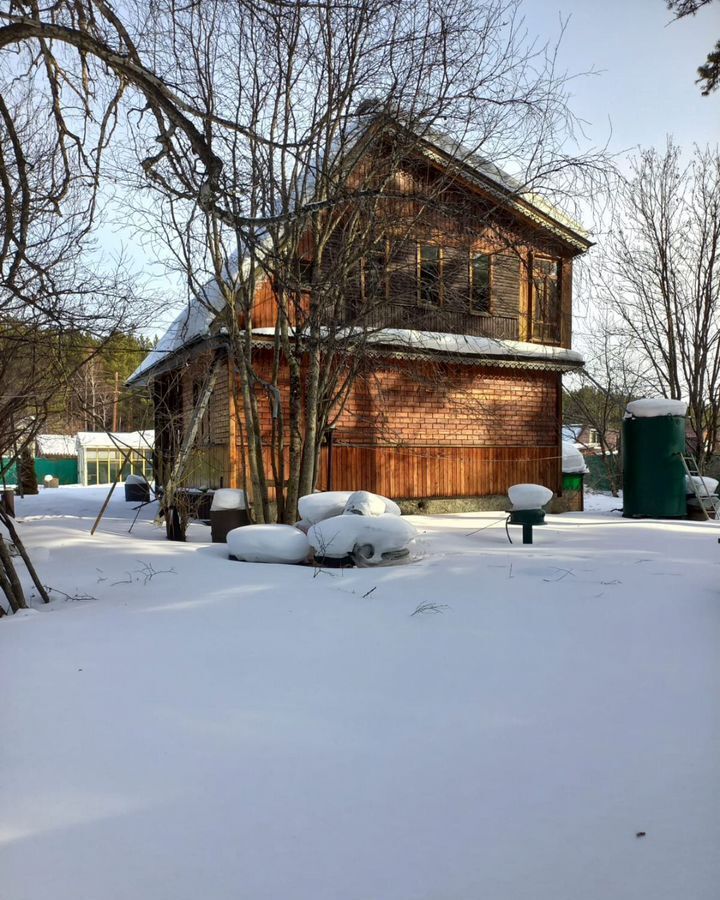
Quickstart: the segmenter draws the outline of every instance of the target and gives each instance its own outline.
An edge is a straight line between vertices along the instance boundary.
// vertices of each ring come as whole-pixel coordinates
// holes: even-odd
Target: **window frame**
[[[562,258],[534,254],[532,260],[531,284],[532,294],[532,311],[533,323],[546,327],[555,326],[559,329],[562,317]],[[547,300],[548,288],[548,283],[553,283],[555,287],[555,316],[539,316],[540,311],[547,313],[550,305]],[[543,272],[539,277],[536,268],[538,264],[552,264],[554,272]],[[542,301],[540,301],[538,286],[540,282],[543,287],[543,294]]]
[[[418,242],[416,245],[416,295],[418,304],[430,308],[437,309],[443,306],[444,298],[444,287],[443,283],[444,267],[444,257],[443,248],[440,244],[429,242],[422,243]],[[423,295],[423,259],[422,255],[425,248],[432,248],[437,250],[437,301],[426,299]]]
[[[363,304],[368,302],[367,288],[366,287],[368,268],[368,257],[376,255],[381,263],[379,270],[381,275],[377,283],[381,288],[374,300],[380,300],[387,301],[389,294],[388,261],[388,241],[386,240],[381,243],[370,248],[363,255],[360,260],[360,299]]]
[[[493,282],[493,254],[487,251],[470,249],[468,256],[468,304],[470,314],[476,316],[493,316],[492,280]],[[474,260],[479,257],[485,257],[487,260],[487,309],[476,309],[474,303]]]

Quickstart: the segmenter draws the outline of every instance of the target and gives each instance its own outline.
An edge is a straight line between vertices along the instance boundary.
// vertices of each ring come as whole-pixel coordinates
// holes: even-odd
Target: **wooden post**
[[[36,571],[13,523],[8,515],[0,515],[0,519],[7,529],[11,539],[18,550],[33,581],[44,603],[50,603],[50,598]]]
[[[335,426],[331,426],[327,431],[326,439],[327,441],[327,479],[326,490],[331,491],[333,488],[333,457],[334,435]]]
[[[115,371],[115,382],[113,404],[113,420],[112,431],[117,433],[118,427],[118,410],[119,388],[119,372]]]
[[[122,462],[118,469],[115,479],[92,527],[90,533],[91,537],[94,534],[104,514],[112,495],[121,475],[125,465],[128,461],[133,450],[131,447],[124,455]]]

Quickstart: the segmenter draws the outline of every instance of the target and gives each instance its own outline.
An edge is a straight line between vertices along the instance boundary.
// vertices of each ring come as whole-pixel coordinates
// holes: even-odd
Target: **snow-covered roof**
[[[462,356],[488,357],[561,363],[579,366],[584,364],[583,355],[577,351],[564,348],[511,340],[502,341],[487,337],[437,332],[390,328],[358,335],[362,340],[374,345],[415,352],[427,351]],[[352,329],[335,333],[336,340],[352,344],[353,338]],[[254,329],[253,334],[259,336],[270,336],[274,334],[275,329],[271,327]]]
[[[36,441],[36,447],[37,455],[41,457],[57,456],[58,457],[72,457],[77,456],[76,441],[75,436],[58,434],[42,434],[37,436]]]
[[[77,449],[84,448],[94,448],[139,449],[147,450],[153,448],[155,435],[154,430],[145,430],[126,433],[90,432],[79,432],[76,437],[76,443]]]

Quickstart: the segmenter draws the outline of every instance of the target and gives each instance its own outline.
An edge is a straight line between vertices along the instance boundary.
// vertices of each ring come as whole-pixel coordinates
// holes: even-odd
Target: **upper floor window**
[[[491,286],[491,259],[488,253],[471,253],[469,264],[469,282],[470,310],[474,313],[490,313]]]
[[[361,261],[361,294],[363,301],[371,303],[386,300],[387,272],[387,257],[385,245],[381,244],[370,248]]]
[[[418,296],[420,301],[428,304],[439,305],[441,301],[442,277],[442,255],[440,246],[430,244],[419,245],[417,261],[418,271]]]
[[[546,325],[556,325],[560,319],[560,264],[557,260],[539,257],[534,257],[532,267],[533,297],[533,311],[535,322]]]

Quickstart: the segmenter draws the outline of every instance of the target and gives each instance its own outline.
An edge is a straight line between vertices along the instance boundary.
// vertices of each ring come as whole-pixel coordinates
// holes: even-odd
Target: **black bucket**
[[[238,527],[249,525],[250,521],[247,509],[229,509],[227,510],[210,510],[211,539],[213,543],[226,543],[228,532]]]

